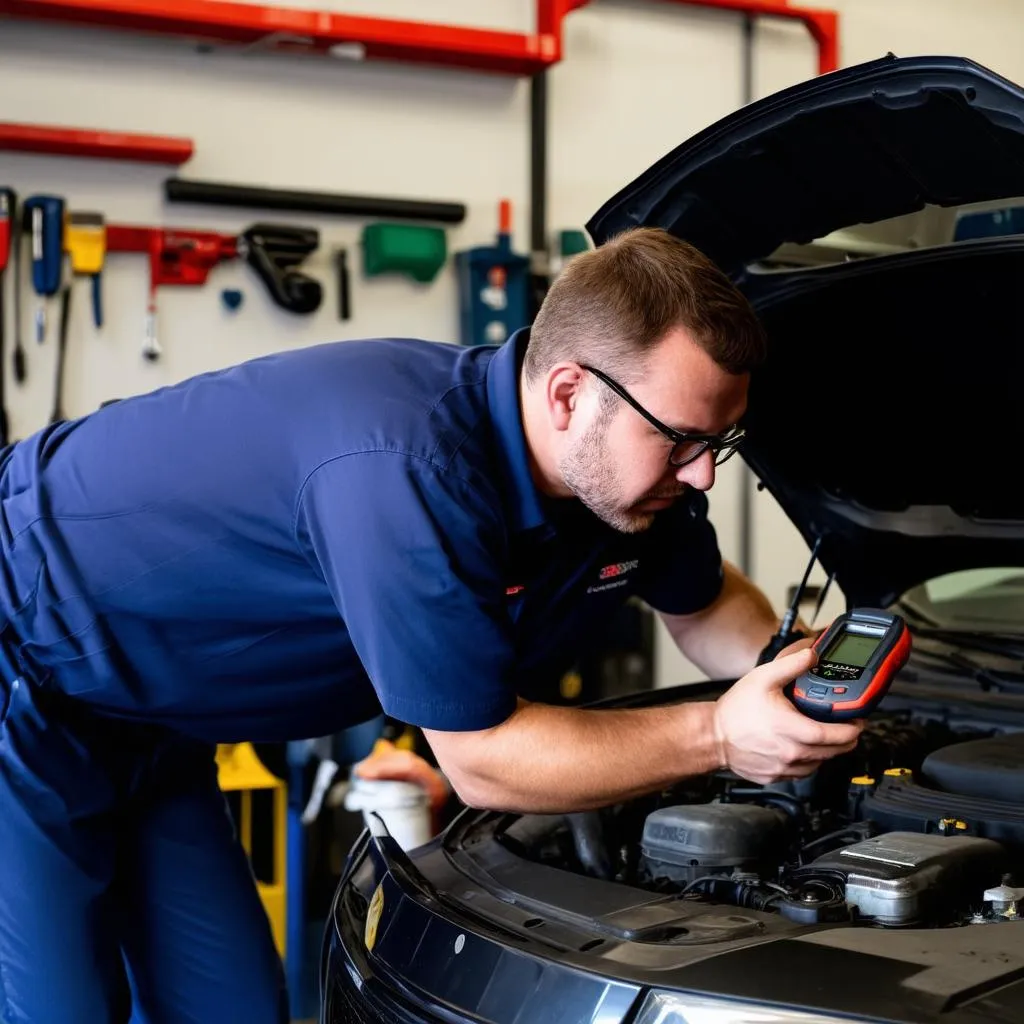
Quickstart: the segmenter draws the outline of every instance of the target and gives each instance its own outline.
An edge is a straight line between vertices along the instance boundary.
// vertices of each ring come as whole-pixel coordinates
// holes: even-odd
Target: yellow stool
[[[281,957],[285,957],[286,917],[286,892],[285,887],[287,823],[287,788],[285,782],[273,775],[263,764],[250,743],[220,745],[217,749],[218,781],[223,792],[239,792],[240,811],[237,827],[242,845],[251,861],[252,855],[252,794],[256,791],[273,791],[273,860],[272,879],[268,882],[256,880],[257,889],[269,919],[277,948]]]

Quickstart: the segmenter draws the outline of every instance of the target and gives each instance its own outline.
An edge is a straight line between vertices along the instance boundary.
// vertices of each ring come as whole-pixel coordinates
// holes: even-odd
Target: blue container
[[[529,324],[529,257],[512,252],[510,234],[498,232],[495,246],[476,247],[455,254],[460,306],[460,342],[467,346],[503,343],[510,334]]]

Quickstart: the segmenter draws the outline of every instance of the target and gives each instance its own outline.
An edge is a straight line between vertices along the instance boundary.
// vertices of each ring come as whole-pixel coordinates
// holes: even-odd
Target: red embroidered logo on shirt
[[[638,567],[638,559],[606,566],[601,569],[599,575],[599,579],[603,580],[608,579],[622,575]]]
[[[514,585],[506,588],[506,596],[514,596],[524,591],[525,587],[524,585]]]

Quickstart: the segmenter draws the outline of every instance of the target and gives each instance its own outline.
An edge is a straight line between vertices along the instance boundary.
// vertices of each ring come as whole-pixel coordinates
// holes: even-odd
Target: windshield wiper
[[[983,630],[957,629],[941,626],[938,622],[915,607],[903,601],[897,601],[896,606],[903,615],[909,619],[913,636],[935,640],[953,645],[963,646],[1012,659],[1024,659],[1024,635]]]
[[[916,661],[927,657],[939,662],[944,670],[951,669],[962,673],[966,680],[975,682],[984,691],[1018,691],[1024,687],[1024,665],[1019,665],[1011,670],[997,669],[982,664],[957,651],[943,651],[924,648],[915,648],[913,656]]]
[[[914,637],[931,639],[950,644],[962,646],[1011,659],[1024,659],[1024,637],[983,631],[953,629],[934,627],[913,627],[912,632]]]

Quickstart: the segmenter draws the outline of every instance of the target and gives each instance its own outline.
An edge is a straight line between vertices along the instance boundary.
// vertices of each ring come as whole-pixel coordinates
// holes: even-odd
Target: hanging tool
[[[197,286],[205,284],[212,268],[220,262],[239,257],[244,258],[265,283],[273,301],[288,311],[303,314],[316,311],[322,299],[322,285],[294,268],[319,245],[319,233],[314,229],[257,223],[237,237],[212,232],[109,224],[106,231],[106,252],[144,252],[149,255],[150,289],[143,356],[151,361],[159,358],[161,351],[156,335],[156,290],[162,286]]]
[[[350,320],[350,278],[347,261],[347,250],[339,247],[334,254],[334,260],[337,273],[339,308],[339,320],[344,321]]]
[[[6,270],[12,254],[12,235],[15,229],[17,217],[17,196],[13,189],[6,187],[0,189],[0,445],[7,445],[9,432],[4,390],[4,348],[6,315],[5,300],[5,287]],[[15,249],[15,260],[18,255]]]
[[[494,246],[482,246],[456,253],[455,259],[459,289],[461,342],[466,346],[500,344],[516,330],[529,323],[529,257],[513,252],[511,245],[511,203],[503,199],[499,205],[499,227]]]
[[[319,308],[322,300],[322,287],[319,282],[295,269],[303,260],[319,247],[319,232],[313,229],[274,224],[258,223],[247,229],[238,237],[238,252],[263,280],[274,302],[291,313],[310,314]]]
[[[240,309],[244,301],[244,293],[238,289],[223,289],[221,295],[222,304],[231,312],[235,312]]]
[[[13,265],[13,279],[14,299],[13,303],[14,335],[13,368],[16,382],[22,386],[26,378],[26,364],[25,351],[22,340],[21,277],[22,264],[21,249],[23,218],[21,211],[16,210],[16,199],[11,209],[10,234],[11,257],[10,261]]]
[[[363,228],[361,239],[365,276],[372,277],[388,273],[402,274],[419,283],[426,284],[434,280],[447,260],[447,241],[444,228],[414,224],[388,223],[371,223]]]
[[[66,218],[64,237],[64,248],[70,257],[70,266],[72,275],[86,275],[91,277],[93,318],[96,329],[102,327],[102,310],[101,277],[106,248],[106,229],[103,215],[98,213],[69,211]]]
[[[92,282],[93,319],[98,329],[102,323],[102,311],[100,281],[106,246],[106,233],[103,215],[97,213],[68,211],[65,218],[63,241],[63,252],[69,260],[70,270],[61,287],[61,300],[58,345],[54,363],[53,404],[49,423],[57,423],[67,418],[63,406],[63,387],[74,277],[78,275],[89,276]]]
[[[63,388],[64,368],[68,336],[72,290],[72,282],[70,278],[61,286],[61,302],[57,352],[55,358],[55,368],[53,404],[49,424],[57,423],[67,418],[63,406]]]
[[[107,251],[146,253],[149,258],[150,281],[145,334],[142,352],[144,357],[152,362],[158,359],[162,351],[156,334],[157,289],[162,286],[200,286],[205,284],[212,268],[221,262],[238,256],[238,245],[235,237],[216,233],[187,230],[109,225],[107,229]]]
[[[31,251],[33,287],[39,299],[35,318],[37,343],[43,343],[46,333],[47,299],[57,294],[61,285],[63,262],[64,200],[56,196],[36,195],[24,200],[25,227],[31,234]]]

